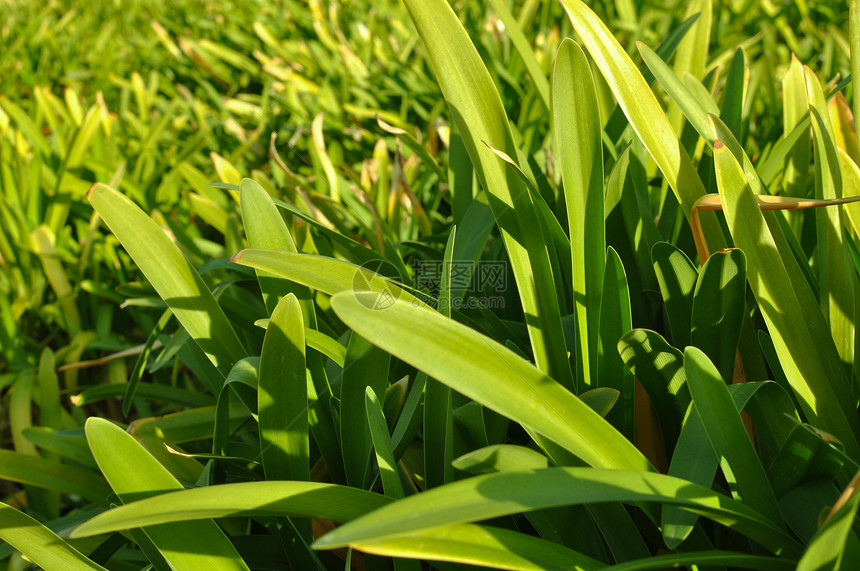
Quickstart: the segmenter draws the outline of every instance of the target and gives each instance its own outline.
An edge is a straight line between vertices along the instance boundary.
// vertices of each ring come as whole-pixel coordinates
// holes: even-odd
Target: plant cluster
[[[590,7],[580,0],[351,2],[237,0],[221,3],[9,3],[0,37],[0,387],[3,391],[0,534],[9,568],[84,569],[449,569],[467,565],[506,569],[657,569],[674,566],[765,569],[855,568],[859,563],[860,429],[856,323],[860,314],[860,147],[854,123],[860,98],[849,77],[860,70],[860,13],[851,5],[693,1],[673,9],[625,0]]]

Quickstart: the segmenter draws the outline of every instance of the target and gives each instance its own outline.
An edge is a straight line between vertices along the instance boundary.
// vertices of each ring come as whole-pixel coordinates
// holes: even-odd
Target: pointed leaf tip
[[[228,261],[228,263],[240,263],[241,256],[248,250],[247,248],[239,251],[231,257]]]

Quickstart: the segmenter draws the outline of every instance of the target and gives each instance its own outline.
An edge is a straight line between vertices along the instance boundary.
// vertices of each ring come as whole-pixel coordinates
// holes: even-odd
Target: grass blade
[[[70,465],[62,464],[58,461],[0,449],[0,478],[32,486],[75,494],[102,505],[110,494],[110,490],[101,477],[92,471]]]
[[[296,252],[296,247],[291,235],[279,211],[269,195],[258,182],[248,179],[243,179],[240,188],[240,203],[242,211],[242,219],[250,248],[279,249]],[[311,318],[310,295],[306,288],[274,277],[261,270],[257,270],[258,278],[268,312],[271,316],[280,298],[289,293],[294,293],[301,303],[306,322]]]
[[[0,539],[8,543],[27,556],[35,564],[44,569],[60,569],[72,571],[87,570],[97,570],[104,571],[103,567],[91,561],[53,532],[31,517],[4,503],[0,503]]]
[[[821,208],[815,210],[818,254],[817,260],[819,295],[822,312],[826,318],[839,355],[850,374],[854,359],[855,325],[855,302],[854,298],[855,274],[844,241],[841,208]],[[809,68],[804,68],[809,106],[809,112],[812,118],[813,146],[815,162],[815,199],[834,199],[842,196],[842,179],[832,127],[823,92],[817,78]]]
[[[74,530],[72,537],[86,537],[115,531],[173,523],[239,516],[311,517],[339,522],[349,521],[385,505],[392,501],[383,496],[364,490],[324,483],[263,481],[219,485],[165,493],[123,505],[97,515]]]
[[[805,413],[812,423],[833,434],[842,441],[851,457],[860,459],[860,446],[857,442],[858,423],[845,373],[829,334],[823,340],[821,334],[815,334],[822,316],[809,313],[819,309],[802,305],[795,290],[805,286],[805,282],[792,281],[762,213],[757,204],[741,166],[727,146],[715,144],[715,165],[720,196],[729,227],[737,247],[743,250],[748,260],[748,279],[771,335],[785,373]]]
[[[632,329],[632,321],[629,290],[625,271],[618,253],[609,246],[605,268],[600,309],[598,368],[598,383],[601,388],[610,388],[618,391],[618,403],[606,415],[606,419],[632,442],[634,435],[634,378],[617,351],[618,340]]]
[[[382,408],[372,387],[367,386],[365,390],[365,405],[367,422],[369,427],[384,492],[386,496],[396,499],[404,497],[404,492],[397,469],[397,464],[391,446],[391,441]]]
[[[124,503],[158,495],[171,490],[181,490],[182,486],[166,469],[126,432],[105,419],[89,418],[86,425],[87,438],[94,457],[114,490]],[[228,539],[214,521],[203,520],[192,523],[174,524],[144,529],[146,534],[172,567],[191,570],[244,570],[248,569]]]
[[[653,468],[635,447],[594,411],[567,390],[509,349],[452,320],[446,318],[431,310],[413,306],[399,299],[383,310],[371,309],[378,300],[378,294],[370,292],[345,293],[332,297],[332,306],[339,317],[358,333],[383,349],[404,360],[461,393],[559,444],[588,463],[597,466],[649,470]]]
[[[266,478],[273,480],[310,480],[309,452],[307,375],[306,371],[304,326],[301,308],[295,296],[288,293],[277,305],[267,328],[260,358],[258,398],[258,420],[262,461]]]
[[[691,343],[703,351],[717,367],[726,384],[732,382],[745,308],[746,288],[746,259],[741,250],[732,249],[718,252],[708,258],[701,270],[693,297]]]
[[[606,26],[582,0],[561,0],[564,7],[575,29],[609,85],[633,128],[659,167],[688,217],[696,200],[706,192],[693,164],[650,88],[628,55],[618,43]],[[713,247],[720,248],[724,241],[715,216],[703,222],[708,241],[715,240]]]
[[[182,325],[222,374],[226,376],[234,364],[247,355],[232,326],[209,289],[179,249],[165,234],[157,224],[129,199],[104,184],[95,184],[89,192],[88,199],[93,206]]]
[[[387,386],[390,361],[390,355],[372,344],[362,336],[353,334],[348,344],[341,389],[341,414],[340,433],[344,466],[348,484],[357,487],[364,487],[367,481],[370,458],[373,444],[365,410],[366,388],[371,388],[378,398],[383,397]]]
[[[590,66],[582,49],[572,40],[566,39],[560,44],[553,74],[552,90],[553,138],[564,185],[564,195],[567,208],[573,275],[574,313],[576,325],[575,354],[577,388],[581,392],[597,385],[597,372],[601,293],[606,255],[604,223],[603,164],[600,115]]]
[[[440,561],[516,571],[566,571],[571,569],[584,570],[601,568],[603,564],[575,551],[552,542],[503,528],[479,525],[466,524],[428,530],[391,539],[354,544],[352,548],[369,553],[395,557],[412,557],[432,561]]]
[[[510,167],[490,149],[495,148],[512,157],[518,156],[509,122],[492,79],[456,15],[446,0],[404,0],[423,42],[443,93],[474,165],[476,173],[486,192],[510,260],[526,320],[534,357],[538,367],[567,387],[573,388],[574,382],[567,354],[557,297],[549,292],[555,291],[550,261],[542,234],[534,230],[541,227],[538,214],[525,185]]]
[[[469,478],[395,502],[340,527],[317,540],[313,547],[328,549],[395,537],[406,533],[537,509],[565,505],[614,501],[647,501],[674,504],[696,512],[745,534],[777,554],[797,554],[799,547],[787,534],[747,506],[707,489],[676,478],[654,473],[594,468],[550,468],[541,470],[499,473]]]
[[[723,470],[730,482],[737,486],[737,494],[743,501],[776,523],[782,520],[777,500],[768,482],[765,471],[746,432],[744,425],[720,373],[700,349],[693,347],[687,347],[684,354],[684,364],[691,395],[715,452],[723,460]]]

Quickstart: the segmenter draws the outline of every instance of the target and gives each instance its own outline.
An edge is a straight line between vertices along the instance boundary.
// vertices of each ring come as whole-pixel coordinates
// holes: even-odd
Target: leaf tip
[[[324,535],[316,540],[310,545],[311,549],[316,550],[325,550],[337,547],[337,543],[332,541],[330,538],[333,533],[329,533]]]
[[[93,192],[98,185],[99,187],[99,183],[94,183],[87,192],[86,197],[89,202],[93,201],[92,200],[91,197]]]
[[[241,263],[241,258],[243,254],[248,250],[246,249],[242,249],[231,257],[228,261],[228,263]]]

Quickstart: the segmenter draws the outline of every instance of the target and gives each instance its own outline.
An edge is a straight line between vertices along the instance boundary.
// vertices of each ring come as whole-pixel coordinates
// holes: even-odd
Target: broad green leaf
[[[722,466],[730,485],[737,488],[732,490],[745,504],[752,507],[778,525],[782,522],[778,503],[766,476],[765,470],[758,457],[724,381],[705,353],[695,347],[687,347],[684,353],[684,366],[691,395],[715,453],[721,460]]]
[[[281,249],[293,252],[297,251],[294,241],[280,213],[269,195],[258,182],[249,179],[243,179],[240,188],[240,200],[243,224],[250,248]],[[257,270],[258,278],[268,312],[271,316],[280,298],[289,293],[294,293],[303,306],[303,313],[307,324],[313,313],[310,303],[310,295],[306,288],[269,275],[265,271]]]
[[[598,385],[597,373],[601,294],[606,254],[604,224],[603,165],[600,116],[590,67],[582,49],[570,39],[565,39],[559,47],[554,68],[552,87],[553,138],[557,160],[562,176],[569,228],[573,274],[574,313],[576,325],[575,345],[576,380],[579,392]]]
[[[739,47],[735,52],[726,78],[726,82],[723,92],[723,98],[720,110],[720,117],[727,126],[736,135],[739,140],[743,140],[742,127],[742,115],[744,104],[746,66],[746,59],[743,47]]]
[[[809,116],[809,103],[807,95],[805,76],[802,65],[796,56],[792,55],[791,62],[782,82],[783,104],[783,121],[785,132],[790,133],[804,118]],[[789,153],[786,160],[782,183],[784,191],[787,196],[804,197],[808,195],[807,188],[807,181],[811,163],[811,141],[807,135],[799,139]],[[800,215],[789,215],[787,218],[796,235],[800,236],[802,219]]]
[[[86,428],[87,438],[94,457],[114,491],[124,503],[159,495],[172,490],[181,490],[182,486],[164,467],[127,433],[107,420],[93,417],[87,420]],[[213,520],[200,520],[192,523],[172,524],[144,529],[145,533],[173,568],[193,570],[233,569],[244,570],[248,569],[218,525]]]
[[[299,302],[291,292],[283,297],[275,308],[267,329],[260,357],[258,399],[258,420],[262,461],[266,478],[270,480],[297,480],[302,481],[310,479],[308,420],[308,399],[305,354],[304,323]]]
[[[825,569],[842,569],[843,565],[853,566],[856,560],[844,559],[848,538],[853,533],[852,529],[860,503],[860,496],[854,487],[849,487],[851,495],[847,497],[845,502],[835,513],[831,513],[828,519],[824,525],[813,538],[797,565],[798,571],[809,571]],[[856,485],[856,476],[854,481]]]
[[[78,495],[98,504],[104,504],[110,494],[110,490],[101,476],[90,470],[67,464],[63,464],[58,461],[19,453],[7,450],[0,450],[0,478],[36,487],[59,491]]]
[[[518,157],[509,122],[494,83],[464,28],[446,0],[405,0],[405,4],[426,48],[430,62],[473,163],[476,173],[486,192],[510,260],[523,310],[529,317],[527,325],[533,353],[538,367],[567,387],[573,387],[574,381],[568,358],[556,295],[553,275],[544,237],[535,229],[540,228],[537,210],[526,187],[513,170],[488,147],[496,148],[511,157]]]
[[[657,413],[665,443],[668,449],[673,449],[681,431],[682,419],[690,401],[689,392],[686,386],[686,377],[683,366],[683,356],[680,350],[672,346],[659,334],[653,331],[642,329],[634,329],[620,339],[617,346],[619,354],[636,378],[644,387]]]
[[[0,538],[24,554],[35,564],[44,569],[60,569],[72,571],[85,570],[101,570],[105,568],[93,562],[49,529],[31,517],[4,503],[0,503]]]
[[[489,219],[490,229],[493,225],[492,212],[488,204],[474,200],[474,170],[462,138],[453,128],[450,134],[448,168],[448,181],[452,198],[451,202],[453,222],[462,229],[466,214],[469,210],[480,209],[480,213]],[[386,197],[388,189],[380,185],[377,203],[381,203]],[[477,217],[473,213],[472,218]],[[380,164],[380,169],[384,165]]]
[[[179,443],[212,438],[215,427],[216,411],[214,406],[190,409],[157,417],[149,417],[136,420],[129,425],[129,432],[138,439],[151,438],[162,440],[169,443]],[[231,404],[228,411],[230,430],[238,428],[249,416],[248,408],[241,404]]]
[[[773,146],[771,153],[758,165],[757,169],[762,181],[766,185],[770,185],[783,170],[787,159],[794,148],[798,141],[805,140],[805,137],[809,135],[809,130],[811,123],[811,116],[807,113],[803,117],[794,127],[794,128],[777,141]]]
[[[609,387],[599,387],[585,392],[578,395],[581,400],[601,416],[605,418],[610,411],[619,399],[621,392],[617,389]]]
[[[456,391],[537,432],[594,466],[649,470],[654,469],[634,446],[595,412],[563,387],[507,348],[452,320],[446,318],[433,311],[398,300],[382,311],[371,309],[378,301],[378,294],[370,292],[340,294],[332,298],[332,306],[340,318],[355,331],[386,351],[418,368]]]
[[[231,262],[265,271],[330,295],[345,291],[372,291],[385,294],[386,301],[401,298],[409,302],[423,304],[419,299],[403,289],[400,284],[403,280],[402,276],[383,275],[376,270],[393,272],[395,269],[385,260],[377,259],[375,263],[365,264],[358,266],[343,261],[321,256],[289,252],[281,250],[264,250],[250,249],[241,251],[232,258]]]
[[[526,447],[511,445],[493,445],[472,451],[455,459],[453,463],[455,468],[474,474],[478,474],[509,471],[525,469],[535,469],[548,467],[548,460],[543,454]]]
[[[691,405],[685,418],[684,425],[674,450],[668,472],[671,475],[702,486],[711,486],[721,461],[711,444],[709,434],[696,407]],[[755,417],[756,434],[761,437],[771,428],[759,409],[766,407],[775,409],[776,414],[781,415],[786,411],[771,401],[758,407],[758,402],[771,386],[777,390],[773,382],[747,382],[727,386],[736,411],[756,412]],[[662,530],[664,541],[668,547],[675,548],[688,538],[693,530],[698,516],[676,506],[668,505],[663,508],[662,519]]]
[[[860,195],[860,168],[841,148],[838,152],[838,160],[843,182],[843,194],[846,196],[856,196]],[[860,234],[860,204],[850,204],[845,206],[843,212],[843,219],[847,219],[846,224],[851,230],[850,234],[856,239]]]
[[[840,356],[849,373],[854,361],[855,313],[854,286],[855,276],[844,241],[841,208],[821,208],[815,210],[818,255],[816,259],[821,309],[830,326],[830,330]],[[842,197],[842,178],[830,119],[822,89],[815,74],[808,68],[804,68],[809,106],[809,112],[812,118],[815,165],[815,199],[833,199]]]
[[[715,165],[721,201],[735,244],[747,256],[748,280],[760,307],[784,371],[805,413],[812,423],[833,434],[843,442],[850,456],[860,458],[856,434],[860,432],[847,380],[836,350],[828,333],[821,332],[823,319],[817,306],[802,303],[804,299],[812,297],[810,291],[797,291],[807,283],[792,280],[779,252],[775,240],[755,199],[741,166],[727,147],[721,143],[715,146]]]
[[[541,470],[510,472],[472,477],[395,502],[339,527],[316,541],[314,548],[333,548],[391,538],[404,534],[460,523],[472,522],[508,514],[563,505],[616,501],[657,502],[682,506],[742,533],[774,553],[790,556],[798,553],[800,546],[783,531],[749,507],[709,489],[675,478],[655,473],[596,468],[550,468]]]
[[[849,26],[850,58],[852,77],[860,77],[860,3],[856,0],[849,0]],[[855,89],[853,93],[853,109],[855,117],[860,117],[860,90]]]
[[[238,170],[229,160],[214,152],[211,152],[210,155],[214,168],[221,182],[237,185],[241,183],[242,177]]]
[[[164,493],[117,507],[100,514],[75,529],[71,537],[84,537],[139,527],[144,527],[170,523],[223,518],[235,516],[311,517],[338,522],[349,521],[387,504],[392,500],[365,490],[331,484],[312,482],[259,481],[228,484]]]
[[[257,418],[260,435],[260,454],[266,479],[307,481],[311,479],[310,462],[308,374],[306,369],[305,346],[305,323],[301,303],[291,291],[278,301],[267,327],[259,363],[259,377],[257,389]],[[313,538],[312,522],[308,519],[294,519],[280,522],[280,534],[287,556],[293,564],[307,568],[322,568],[307,545]],[[313,311],[309,294],[304,287],[298,286],[299,293],[305,295],[308,308]]]
[[[607,559],[600,534],[586,506],[563,506],[542,510],[532,511],[524,514],[541,537],[569,547],[584,554],[590,553],[603,560]],[[475,474],[536,469],[549,467],[547,457],[532,449],[510,445],[494,445],[467,453],[454,461],[456,468]]]
[[[839,502],[840,492],[834,482],[818,478],[802,484],[792,490],[781,499],[781,505],[786,523],[792,531],[805,546],[809,545],[813,538],[818,532],[827,514],[826,508]],[[854,535],[849,535],[849,542],[858,543]]]
[[[827,443],[812,429],[805,425],[796,425],[782,448],[767,469],[768,478],[778,499],[806,481],[818,478],[823,478],[830,481],[834,480],[843,466],[843,462],[833,452],[833,448]]]
[[[354,549],[374,554],[395,557],[410,557],[433,561],[441,561],[516,571],[555,571],[599,569],[603,564],[571,549],[546,540],[503,528],[479,525],[466,524],[421,531],[400,537],[354,544]]]
[[[627,157],[628,166],[621,196],[621,215],[626,236],[618,236],[610,241],[614,242],[617,249],[622,249],[624,244],[629,243],[632,253],[623,255],[622,260],[631,255],[636,266],[629,268],[628,276],[633,297],[633,308],[635,313],[640,314],[639,309],[651,304],[645,301],[644,290],[657,291],[658,285],[653,266],[652,253],[654,244],[664,241],[655,221],[651,205],[651,197],[654,193],[650,191],[648,183],[646,151],[640,140],[634,139],[616,163],[607,182],[608,193],[620,163]],[[606,229],[620,233],[621,228],[611,228],[615,224],[610,222]]]
[[[698,485],[711,486],[720,462],[709,442],[707,432],[695,406],[690,406],[683,427],[673,451],[668,471],[668,475],[680,478]],[[674,505],[665,505],[661,515],[661,529],[664,542],[671,549],[676,548],[686,540],[692,532],[699,516]]]
[[[748,554],[728,551],[710,550],[657,555],[649,558],[621,563],[605,568],[614,571],[640,571],[690,566],[706,566],[753,569],[757,571],[787,571],[795,569],[796,562],[789,559]]]
[[[692,317],[691,344],[702,350],[716,366],[725,382],[731,384],[737,355],[737,351],[746,304],[746,259],[741,250],[733,249],[718,252],[708,258],[700,272],[693,298]]]
[[[391,446],[391,442],[382,408],[372,387],[368,386],[365,389],[365,405],[367,422],[369,427],[384,492],[386,496],[396,499],[404,497],[404,492]]]
[[[155,401],[193,407],[199,407],[213,404],[214,400],[210,394],[158,384],[144,383],[136,388],[134,396]],[[120,384],[111,384],[109,385],[98,385],[90,387],[78,394],[71,397],[72,403],[76,406],[83,406],[115,397],[124,397],[127,393],[127,386]]]
[[[610,388],[616,390],[618,402],[606,415],[606,419],[632,442],[634,434],[634,378],[617,351],[617,342],[632,329],[632,321],[629,292],[626,273],[618,253],[610,246],[608,250],[602,286],[600,309],[598,364],[598,383],[600,388]]]
[[[454,472],[452,464],[454,449],[453,395],[449,387],[432,378],[427,378],[425,388],[423,416],[424,464],[425,488],[432,488],[454,480]],[[452,289],[451,277],[453,269],[452,264],[462,259],[455,256],[455,252],[460,249],[456,227],[449,235],[443,256],[442,276],[440,282],[440,296],[439,309],[442,314],[450,318],[453,299],[463,299],[466,290],[460,288]],[[466,218],[474,211],[474,207],[483,203],[475,199],[466,214]]]
[[[116,191],[102,184],[95,184],[89,193],[88,199],[99,214],[182,325],[222,374],[226,375],[237,361],[245,357],[246,353],[232,326],[207,286],[179,249],[156,223],[130,200]]]
[[[622,199],[623,192],[628,178],[628,170],[630,159],[630,147],[628,146],[619,156],[612,168],[608,176],[605,186],[605,194],[603,211],[604,213],[604,218],[608,218],[615,207]]]
[[[32,405],[34,394],[35,375],[30,372],[18,375],[18,380],[11,389],[8,401],[8,421],[12,436],[12,442],[16,452],[37,458],[38,454],[32,443],[23,436],[23,431],[31,427],[33,422]]]
[[[62,457],[69,458],[87,467],[98,468],[87,445],[83,431],[78,429],[67,431],[62,431],[45,427],[30,427],[24,431],[23,435],[40,449]]]
[[[379,399],[383,397],[388,384],[388,375],[390,363],[390,355],[372,344],[367,338],[353,334],[348,344],[341,385],[340,436],[343,452],[343,460],[348,484],[357,487],[365,487],[373,445],[365,407],[366,398],[365,389],[370,386]]]
[[[840,92],[835,95],[827,104],[835,141],[837,148],[849,156],[852,160],[856,162],[860,161],[860,144],[854,123],[854,118],[849,105],[844,95]]]
[[[690,336],[693,296],[698,274],[696,267],[680,249],[666,242],[658,242],[652,249],[651,255],[657,279],[664,302],[666,315],[673,344],[677,347],[684,347],[690,344]]]

